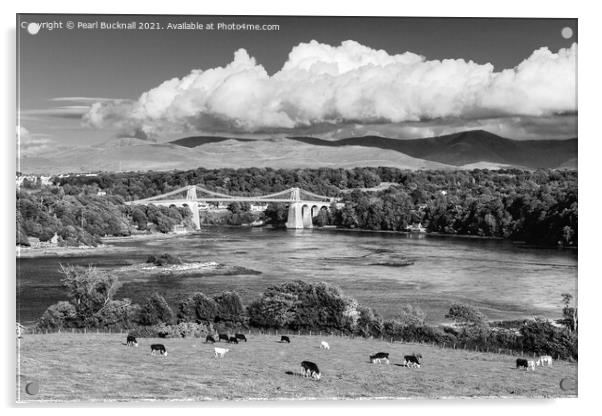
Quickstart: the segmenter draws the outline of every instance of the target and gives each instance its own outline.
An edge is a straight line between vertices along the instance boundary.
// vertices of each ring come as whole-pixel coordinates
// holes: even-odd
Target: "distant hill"
[[[205,168],[267,167],[276,168],[307,168],[330,167],[342,168],[387,166],[403,169],[467,169],[482,168],[495,169],[515,167],[524,168],[552,168],[577,169],[577,139],[533,141],[518,141],[500,137],[482,130],[478,130],[424,139],[397,139],[375,136],[347,138],[333,141],[310,137],[272,138],[235,138],[215,136],[192,136],[165,143],[152,142],[135,138],[115,138],[102,143],[86,146],[60,146],[36,155],[21,155],[20,170],[25,173],[52,174],[68,172],[141,170],[139,171]]]
[[[190,137],[182,138],[169,142],[171,143],[180,146],[192,148],[212,143],[216,143],[228,140],[235,140],[243,142],[248,141],[254,141],[254,139],[238,138],[234,138],[215,136],[192,136]]]
[[[290,139],[312,145],[333,147],[350,146],[360,146],[377,148],[396,151],[420,159],[456,166],[461,166],[487,162],[493,165],[513,166],[531,168],[548,168],[573,167],[577,158],[577,138],[562,140],[531,140],[523,141],[507,139],[482,130],[474,130],[430,138],[405,140],[374,136],[367,136],[348,138],[332,141],[311,137],[290,137]]]

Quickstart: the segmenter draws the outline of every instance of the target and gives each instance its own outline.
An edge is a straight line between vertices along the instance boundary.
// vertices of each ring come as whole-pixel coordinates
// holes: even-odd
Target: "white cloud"
[[[87,124],[99,128],[110,126],[132,132],[137,131],[152,138],[168,132],[207,131],[254,132],[305,128],[322,124],[367,123],[398,123],[445,118],[487,118],[503,116],[543,116],[576,111],[576,66],[577,44],[554,53],[541,47],[516,67],[496,72],[491,64],[479,64],[461,59],[429,60],[410,52],[393,56],[382,50],[374,50],[349,39],[337,47],[312,41],[294,46],[280,71],[270,76],[243,48],[235,52],[233,61],[226,66],[203,70],[198,69],[181,78],[173,78],[142,94],[137,100],[97,101],[83,118]]]
[[[24,127],[17,125],[17,144],[18,154],[25,156],[30,156],[39,154],[49,150],[54,142],[46,136],[32,133]]]

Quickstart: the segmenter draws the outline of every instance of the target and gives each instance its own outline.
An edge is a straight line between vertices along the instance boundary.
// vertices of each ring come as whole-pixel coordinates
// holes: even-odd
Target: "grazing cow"
[[[537,366],[552,366],[552,364],[553,360],[551,356],[547,355],[543,355],[545,356],[540,356],[536,363]]]
[[[529,369],[533,371],[535,370],[535,361],[533,360],[528,360],[520,358],[516,358],[516,367],[517,369],[522,368],[526,368],[524,369],[528,371]]]
[[[382,352],[378,352],[370,357],[370,362],[373,363],[380,363],[383,361],[389,364],[389,353]]]
[[[302,361],[301,365],[303,369],[305,378],[306,377],[312,377],[316,379],[316,380],[320,380],[321,374],[318,367],[315,363],[308,361]]]
[[[247,339],[245,335],[240,333],[236,333],[238,334],[235,334],[236,339],[239,340],[247,342]]]
[[[291,342],[289,337],[287,336],[281,336],[281,338],[280,342],[282,343],[284,342],[289,343]]]
[[[211,335],[207,335],[206,338],[205,343],[213,343],[211,344],[215,343],[215,338]]]
[[[162,344],[153,344],[150,346],[151,350],[151,354],[154,355],[155,355],[156,352],[159,352],[161,356],[162,355],[166,356],[167,354],[167,352],[165,346]]]
[[[215,358],[223,358],[225,354],[230,350],[228,349],[215,347],[214,350]]]
[[[528,367],[528,362],[526,359],[518,358],[516,360],[516,368],[518,369],[524,367],[526,370]]]
[[[535,360],[528,360],[528,369],[533,370],[531,371],[535,371]]]
[[[219,335],[218,333],[218,341],[220,341],[225,340],[223,341],[228,342],[230,338],[228,334],[224,333],[220,333]]]
[[[322,341],[320,347],[321,349],[330,350],[330,346],[329,345],[326,341]]]
[[[230,337],[228,341],[228,343],[231,343],[238,344],[238,339],[235,337]]]
[[[138,345],[137,341],[135,337],[131,335],[128,335],[126,339],[126,345],[132,347],[132,346],[137,347],[138,347]]]
[[[404,358],[404,366],[409,367],[414,367],[419,368],[421,367],[422,355],[420,354],[414,354],[410,355],[405,355]]]

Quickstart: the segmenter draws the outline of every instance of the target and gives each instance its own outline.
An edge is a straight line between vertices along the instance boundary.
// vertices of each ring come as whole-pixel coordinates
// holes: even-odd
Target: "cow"
[[[409,355],[405,355],[404,358],[404,366],[409,367],[413,367],[420,368],[421,366],[422,356],[423,355],[414,353],[415,354]]]
[[[220,343],[223,339],[226,342],[228,342],[230,338],[228,334],[226,333],[222,333],[218,334],[218,340]]]
[[[289,337],[287,336],[281,336],[280,342],[283,343],[289,343],[291,342]]]
[[[126,339],[126,345],[130,347],[138,347],[138,343],[135,337],[131,335],[128,335]]]
[[[536,363],[537,366],[552,366],[552,364],[553,360],[551,356],[547,355],[543,355],[545,356],[540,356]]]
[[[215,343],[215,338],[211,335],[207,335],[206,338],[205,343],[213,343],[211,344]]]
[[[389,364],[389,353],[381,352],[379,352],[375,354],[370,356],[370,362],[373,363],[380,363],[383,361]]]
[[[531,369],[529,370],[535,371],[535,361],[533,360],[528,360],[528,369]]]
[[[524,369],[528,371],[530,368],[533,372],[535,369],[535,361],[533,360],[528,360],[520,358],[516,358],[516,367],[517,369],[522,368],[526,368]]]
[[[228,343],[231,343],[238,344],[238,339],[235,337],[230,337],[228,341]]]
[[[235,334],[236,339],[239,340],[247,342],[247,339],[245,335],[240,333],[236,333],[238,334]]]
[[[150,346],[151,350],[151,354],[153,355],[157,352],[161,353],[160,354],[160,355],[167,356],[167,352],[165,346],[162,344],[153,344]]]
[[[325,341],[321,341],[320,349],[321,347],[321,349],[330,350],[330,348],[329,344]]]
[[[215,358],[223,358],[225,354],[230,350],[228,349],[215,347],[214,350]]]
[[[314,378],[318,381],[321,377],[321,374],[318,367],[315,363],[308,361],[302,361],[301,364],[304,374],[305,377],[310,377]]]

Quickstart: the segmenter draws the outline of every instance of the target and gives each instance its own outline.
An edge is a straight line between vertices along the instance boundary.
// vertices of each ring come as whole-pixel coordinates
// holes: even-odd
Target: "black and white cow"
[[[161,356],[162,355],[166,356],[167,354],[167,352],[165,346],[162,344],[152,344],[151,347],[151,354],[153,355],[157,352],[159,352]]]
[[[215,343],[215,338],[211,335],[207,335],[206,338],[205,343],[211,343],[211,344]]]
[[[526,368],[524,369],[528,371],[530,368],[533,372],[535,369],[535,361],[533,360],[529,360],[521,358],[517,358],[516,361],[516,367],[517,369],[522,368]]]
[[[219,334],[218,335],[218,341],[220,341],[221,343],[222,340],[226,342],[228,342],[230,338],[228,334],[226,333],[221,333]]]
[[[321,374],[319,369],[317,365],[315,363],[308,361],[302,361],[301,364],[304,374],[305,377],[310,377],[314,378],[317,380],[321,379]]]
[[[236,339],[238,340],[247,342],[247,339],[245,335],[240,333],[236,333],[238,334],[235,334]]]
[[[370,362],[373,363],[380,363],[384,361],[385,363],[389,364],[389,353],[383,352],[379,352],[375,354],[370,356]]]
[[[422,356],[423,355],[414,353],[415,354],[409,355],[405,355],[404,358],[404,366],[409,367],[415,367],[420,368],[421,366]]]
[[[135,337],[131,335],[128,335],[126,339],[126,345],[132,347],[138,347],[138,345],[137,341]]]
[[[228,341],[228,343],[231,343],[238,344],[238,339],[235,337],[230,337]]]
[[[284,335],[280,337],[282,338],[281,339],[280,342],[283,343],[289,343],[291,342],[289,337]]]

